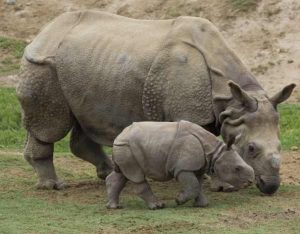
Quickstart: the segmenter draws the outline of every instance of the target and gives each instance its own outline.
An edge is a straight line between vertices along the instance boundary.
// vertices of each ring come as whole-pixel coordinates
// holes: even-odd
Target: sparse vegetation
[[[257,5],[258,1],[259,0],[231,0],[232,5],[235,10],[238,11],[242,11],[244,12],[255,9]]]
[[[12,73],[16,73],[19,68],[19,61],[23,54],[24,49],[26,45],[25,41],[20,40],[3,37],[0,36],[0,55],[1,53],[0,62],[0,75],[8,74]]]

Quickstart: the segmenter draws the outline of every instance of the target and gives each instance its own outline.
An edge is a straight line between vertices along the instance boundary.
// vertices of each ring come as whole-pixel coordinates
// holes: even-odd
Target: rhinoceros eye
[[[253,143],[249,143],[248,148],[248,152],[250,156],[255,157],[256,157],[257,153],[257,148],[255,144]]]

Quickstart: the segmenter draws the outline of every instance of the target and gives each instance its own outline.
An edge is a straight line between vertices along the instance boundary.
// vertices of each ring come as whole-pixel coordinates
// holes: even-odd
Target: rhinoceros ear
[[[270,100],[270,101],[274,106],[275,107],[280,103],[288,99],[290,96],[293,90],[296,86],[293,82],[292,84],[290,84],[285,87],[280,91],[268,100]]]
[[[251,112],[256,110],[257,108],[257,101],[253,98],[248,95],[239,85],[232,81],[229,81],[228,84],[229,86],[233,97],[238,101]]]

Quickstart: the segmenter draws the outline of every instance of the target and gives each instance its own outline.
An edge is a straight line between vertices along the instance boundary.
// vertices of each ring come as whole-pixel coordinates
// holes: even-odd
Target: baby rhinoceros
[[[254,178],[254,172],[252,168],[245,163],[238,153],[231,148],[234,138],[227,146],[213,135],[199,126],[187,121],[181,121],[179,122],[143,122],[135,123],[124,129],[122,133],[115,139],[113,146],[113,156],[114,170],[106,179],[106,184],[108,196],[108,202],[107,207],[112,209],[121,208],[119,204],[119,195],[128,180],[133,182],[137,195],[145,201],[150,209],[156,209],[163,208],[164,204],[155,196],[146,180],[146,177],[159,181],[166,181],[174,178],[182,184],[183,188],[176,198],[177,204],[182,204],[191,199],[195,199],[194,206],[199,207],[207,206],[208,202],[202,192],[202,184],[204,173],[215,174],[220,180],[230,184],[237,188],[243,188],[253,182]]]

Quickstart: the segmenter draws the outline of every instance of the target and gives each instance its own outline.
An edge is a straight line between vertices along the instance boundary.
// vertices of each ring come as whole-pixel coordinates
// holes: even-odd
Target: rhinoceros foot
[[[59,190],[66,189],[68,187],[67,183],[64,182],[59,180],[48,179],[48,180],[41,181],[38,183],[37,183],[36,187],[37,189],[50,190],[54,189],[55,190]]]
[[[109,202],[108,202],[106,206],[107,209],[122,209],[123,208],[120,204]]]
[[[195,199],[195,201],[193,205],[195,207],[207,207],[209,204],[209,202],[205,196],[201,195],[199,196]]]
[[[99,179],[105,180],[108,175],[112,172],[113,168],[112,164],[111,157],[107,157],[106,155],[104,162],[98,166],[96,168],[97,175]]]
[[[98,178],[103,179],[101,180],[105,180],[108,175],[112,172],[112,168],[110,167],[106,167],[108,168],[97,168],[97,174]]]

